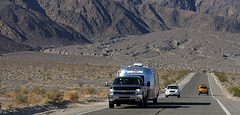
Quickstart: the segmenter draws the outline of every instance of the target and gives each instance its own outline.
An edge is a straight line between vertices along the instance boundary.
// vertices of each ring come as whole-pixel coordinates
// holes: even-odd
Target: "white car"
[[[168,85],[166,89],[165,87],[165,95],[166,97],[171,96],[178,96],[179,99],[180,97],[180,89],[177,84],[170,84],[172,85]]]

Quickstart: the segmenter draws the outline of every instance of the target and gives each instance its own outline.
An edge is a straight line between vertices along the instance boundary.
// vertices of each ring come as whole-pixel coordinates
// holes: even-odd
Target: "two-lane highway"
[[[150,100],[148,106],[144,108],[140,108],[136,105],[122,105],[119,107],[115,106],[115,108],[113,109],[106,108],[101,110],[88,113],[85,114],[88,115],[177,115],[204,115],[202,114],[209,115],[226,115],[225,111],[223,109],[215,99],[211,96],[211,92],[210,91],[209,95],[204,94],[198,95],[197,89],[200,84],[207,84],[205,85],[210,86],[209,84],[208,77],[206,73],[198,73],[193,76],[193,77],[185,86],[181,91],[181,98],[174,97],[170,97],[166,98],[164,97],[158,98],[158,103],[156,104],[152,104],[152,100],[151,102]]]

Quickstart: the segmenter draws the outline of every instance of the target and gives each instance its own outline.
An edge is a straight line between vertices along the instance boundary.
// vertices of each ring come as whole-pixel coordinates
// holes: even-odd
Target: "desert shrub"
[[[98,94],[98,98],[99,97],[107,98],[108,96],[108,92],[99,92]]]
[[[26,78],[30,81],[32,81],[32,78],[30,77]]]
[[[176,80],[175,79],[172,79],[168,80],[163,83],[164,87],[168,87],[166,86],[170,84],[176,83]]]
[[[19,92],[17,92],[13,91],[10,95],[11,99],[12,98],[18,97],[16,96],[19,95]]]
[[[46,93],[46,90],[42,88],[36,87],[34,87],[31,92],[39,95],[42,95]]]
[[[70,90],[72,91],[68,91],[64,92],[64,98],[62,99],[67,100],[77,101],[78,99],[78,92],[75,90]]]
[[[240,97],[240,88],[234,87],[231,89],[233,91],[233,95],[239,97]]]
[[[111,72],[109,72],[109,76],[112,78],[113,77],[113,73]]]
[[[4,110],[10,109],[14,106],[10,103],[3,105],[2,108]]]
[[[2,88],[1,87],[0,92],[1,95],[5,95],[7,92],[6,88]]]
[[[79,82],[78,84],[81,88],[84,84],[82,82]]]
[[[218,78],[221,82],[228,82],[228,80],[224,73],[222,72],[213,71],[214,73]]]
[[[17,88],[14,89],[14,92],[20,92],[21,90],[21,89],[17,87]]]
[[[20,90],[21,95],[22,94],[26,94],[25,95],[29,93],[28,89],[26,88],[24,88]]]
[[[166,80],[168,80],[168,76],[170,75],[163,75],[162,74],[161,79]]]
[[[87,94],[95,94],[96,93],[96,89],[92,87],[91,88],[87,88],[84,93]]]
[[[189,73],[190,72],[192,71],[186,70],[180,70],[182,71],[178,71],[178,76],[174,79],[179,80]]]
[[[33,105],[38,104],[43,100],[43,97],[42,96],[35,93],[29,93],[28,96],[28,103]]]
[[[97,93],[98,97],[100,97],[107,98],[108,96],[108,89],[104,90],[105,89],[98,88]]]
[[[14,101],[16,105],[27,105],[28,103],[28,96],[26,95],[22,95],[24,94],[19,93],[19,95],[17,95],[14,99],[13,97],[13,101]]]
[[[19,92],[13,91],[10,96],[11,97],[13,101],[16,106],[23,105],[27,105],[28,103],[27,99],[28,101],[28,99],[27,95],[23,93]]]
[[[45,96],[45,98],[40,102],[43,103],[61,103],[63,101],[63,97],[62,92],[54,90],[50,90],[52,91],[48,91]]]

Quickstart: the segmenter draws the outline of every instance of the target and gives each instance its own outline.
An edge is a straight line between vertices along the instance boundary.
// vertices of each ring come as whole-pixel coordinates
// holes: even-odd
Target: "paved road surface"
[[[208,95],[204,94],[198,95],[197,91],[197,87],[201,84],[205,84],[209,86],[210,86],[209,83],[208,79],[210,79],[210,84],[214,83],[214,79],[211,77],[208,78],[208,75],[205,73],[196,73],[192,78],[185,86],[182,90],[181,93],[181,98],[173,97],[165,98],[162,97],[158,98],[158,103],[154,105],[153,105],[151,101],[150,100],[148,106],[144,108],[140,108],[136,105],[122,105],[119,107],[115,106],[115,108],[113,109],[106,108],[101,110],[88,113],[85,115],[177,115],[226,115],[226,113],[216,100],[213,98],[211,93]],[[238,112],[233,113],[238,115]],[[214,95],[215,97],[219,95]],[[225,107],[228,108],[229,106]]]

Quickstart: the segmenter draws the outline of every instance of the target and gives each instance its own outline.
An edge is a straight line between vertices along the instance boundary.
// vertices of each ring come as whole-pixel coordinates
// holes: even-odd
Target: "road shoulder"
[[[239,108],[240,106],[240,98],[236,97],[233,97],[232,94],[231,94],[227,91],[225,87],[223,87],[221,82],[218,79],[213,73],[208,73],[208,76],[211,83],[212,93],[214,93],[210,95],[212,95],[221,102],[232,115],[238,115],[240,112]]]

